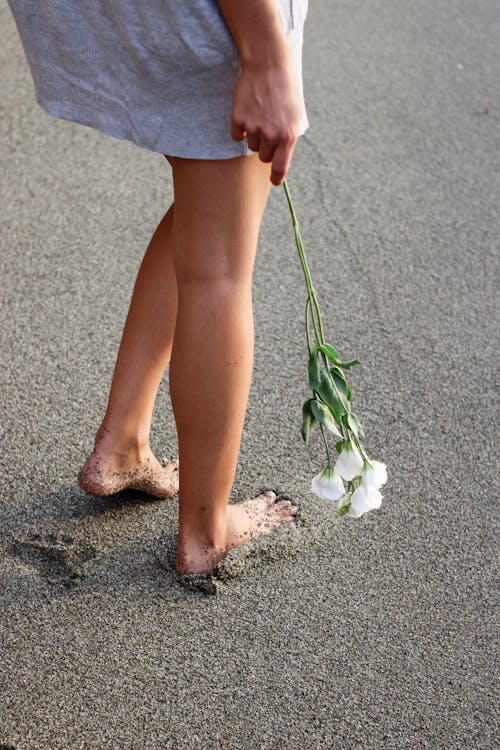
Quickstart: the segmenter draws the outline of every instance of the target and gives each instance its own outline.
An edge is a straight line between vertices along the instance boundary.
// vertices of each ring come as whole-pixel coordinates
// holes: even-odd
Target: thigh
[[[174,191],[174,204],[173,239],[174,263],[178,276],[213,278],[236,278],[242,275],[251,275],[260,226],[270,188],[270,164],[261,162],[257,154],[221,160],[198,160],[167,157],[173,169]]]

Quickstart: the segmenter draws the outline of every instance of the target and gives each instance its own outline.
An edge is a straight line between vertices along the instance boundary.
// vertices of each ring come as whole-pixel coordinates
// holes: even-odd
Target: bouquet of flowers
[[[335,348],[325,341],[322,320],[316,292],[314,288],[294,208],[286,179],[283,184],[292,219],[298,253],[304,274],[308,293],[305,311],[305,325],[309,358],[308,364],[309,382],[313,396],[304,402],[301,433],[306,445],[314,426],[319,425],[326,452],[326,468],[312,479],[311,490],[320,497],[338,502],[338,514],[359,517],[370,510],[379,508],[383,497],[379,489],[387,480],[386,464],[369,458],[361,442],[364,433],[359,420],[351,409],[352,394],[344,372],[360,362],[356,359],[343,362]],[[331,433],[339,438],[334,447],[338,454],[333,465],[326,433]]]

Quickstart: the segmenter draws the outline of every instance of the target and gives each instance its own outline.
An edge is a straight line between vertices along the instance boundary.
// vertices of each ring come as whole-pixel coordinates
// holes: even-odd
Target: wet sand
[[[0,425],[0,746],[23,750],[322,750],[496,747],[494,616],[495,549],[492,510],[497,470],[494,435],[496,337],[494,295],[498,182],[494,144],[498,136],[498,54],[494,31],[499,16],[493,2],[401,2],[330,4],[311,0],[305,47],[305,87],[311,128],[298,145],[289,179],[329,338],[344,356],[362,360],[348,378],[372,456],[387,463],[389,474],[382,507],[358,520],[336,518],[330,503],[310,495],[310,480],[322,467],[322,446],[315,437],[306,450],[300,436],[301,405],[308,392],[303,326],[304,288],[283,192],[274,188],[262,230],[254,278],[256,340],[254,376],[232,503],[254,496],[269,487],[299,503],[301,518],[254,546],[234,551],[202,586],[181,586],[173,567],[177,529],[177,500],[152,499],[130,490],[111,498],[93,498],[78,487],[75,475],[89,453],[101,417],[136,270],[148,240],[173,196],[166,159],[76,125],[49,118],[35,103],[19,40],[5,3],[0,3],[1,150]],[[177,454],[167,383],[163,382],[153,423],[153,449],[158,457]]]

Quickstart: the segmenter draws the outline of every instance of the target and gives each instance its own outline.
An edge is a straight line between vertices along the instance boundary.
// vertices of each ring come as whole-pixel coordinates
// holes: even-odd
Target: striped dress
[[[148,0],[142,3],[135,0],[7,0],[18,29],[34,83],[36,100],[50,115],[92,127],[105,134],[130,141],[149,150],[173,156],[203,159],[223,159],[250,153],[246,140],[238,142],[231,140],[230,129],[232,104],[239,73],[239,54],[215,0]],[[276,0],[302,93],[302,53],[303,27],[307,11],[307,0]],[[304,107],[300,134],[308,128],[307,115]]]

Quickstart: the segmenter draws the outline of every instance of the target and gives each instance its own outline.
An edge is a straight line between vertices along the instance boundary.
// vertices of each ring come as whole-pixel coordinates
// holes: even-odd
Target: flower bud
[[[332,500],[337,500],[345,494],[345,489],[341,478],[334,470],[331,466],[327,466],[321,473],[313,477],[311,484],[311,489],[313,493],[322,498]]]

